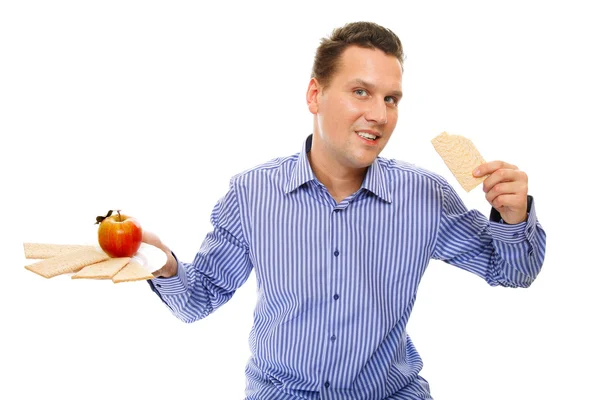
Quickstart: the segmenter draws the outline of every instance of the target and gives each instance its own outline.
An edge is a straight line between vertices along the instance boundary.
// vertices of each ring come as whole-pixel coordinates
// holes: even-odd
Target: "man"
[[[215,230],[208,234],[192,263],[179,262],[157,236],[147,232],[144,240],[165,250],[169,260],[150,283],[153,289],[179,319],[189,323],[204,317],[229,300],[254,268],[258,290],[254,324],[250,336],[251,357],[247,366],[246,400],[339,399],[431,399],[428,382],[418,375],[423,363],[405,329],[415,300],[418,284],[431,258],[442,260],[479,275],[491,285],[528,287],[536,277],[544,259],[545,233],[537,221],[532,197],[527,195],[527,175],[509,163],[496,161],[481,165],[475,175],[489,175],[483,185],[487,199],[494,208],[490,221],[479,212],[467,210],[455,191],[442,177],[412,165],[378,157],[393,133],[398,117],[398,104],[402,96],[403,52],[401,42],[393,32],[376,24],[360,22],[337,29],[318,48],[306,96],[309,111],[314,115],[314,129],[299,154],[274,160],[233,177],[227,194],[217,203],[210,217]]]

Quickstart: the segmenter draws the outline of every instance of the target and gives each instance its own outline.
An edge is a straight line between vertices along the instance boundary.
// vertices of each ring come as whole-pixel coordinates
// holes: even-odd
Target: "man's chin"
[[[360,152],[354,159],[354,163],[360,168],[364,168],[368,167],[373,164],[373,163],[380,153],[382,149],[371,149],[373,150]]]
[[[360,158],[356,158],[348,161],[351,161],[347,164],[350,168],[357,169],[365,169],[371,166],[373,163],[376,157],[362,157]]]

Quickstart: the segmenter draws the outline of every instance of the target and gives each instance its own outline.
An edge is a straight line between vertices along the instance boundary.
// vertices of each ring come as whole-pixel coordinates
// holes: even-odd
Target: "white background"
[[[549,238],[545,266],[530,289],[491,288],[473,274],[433,261],[424,277],[408,330],[425,362],[422,374],[430,383],[435,399],[567,399],[596,397],[599,352],[597,230],[597,151],[592,142],[599,134],[600,89],[597,16],[588,2],[417,2],[391,1],[267,3],[123,1],[6,1],[0,8],[0,148],[2,264],[0,366],[3,372],[0,398],[99,399],[164,398],[243,399],[255,287],[254,274],[226,306],[202,321],[187,325],[177,320],[143,282],[116,285],[106,281],[74,281],[64,276],[47,280],[24,269],[23,241],[78,243],[89,240],[95,217],[115,207],[139,218],[145,228],[157,232],[183,261],[191,261],[209,227],[209,215],[215,203],[225,193],[230,176],[269,159],[298,152],[313,123],[304,101],[313,56],[320,39],[345,22],[371,20],[395,30],[405,46],[404,98],[396,131],[383,156],[406,160],[444,175],[462,193],[465,204],[489,214],[481,187],[468,194],[462,191],[430,144],[430,139],[444,130],[470,137],[487,160],[504,159],[527,171],[538,214]]]

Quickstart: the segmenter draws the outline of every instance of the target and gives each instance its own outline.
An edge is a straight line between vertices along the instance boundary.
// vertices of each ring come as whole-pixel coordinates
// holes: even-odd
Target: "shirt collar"
[[[307,154],[310,150],[312,145],[312,139],[313,135],[311,133],[307,138],[303,144],[302,150],[299,155],[298,159],[285,188],[285,194],[290,193],[309,181],[316,179],[309,162]],[[388,183],[385,178],[379,157],[374,160],[372,165],[368,168],[367,173],[361,187],[371,192],[386,202],[391,203],[391,196],[389,190]]]
[[[285,189],[285,194],[290,193],[306,183],[316,178],[313,172],[308,159],[307,154],[310,150],[312,145],[312,133],[304,142],[295,167],[292,172],[290,178],[287,183]]]
[[[387,180],[385,178],[383,168],[381,164],[379,157],[377,157],[368,169],[364,180],[361,187],[371,192],[383,200],[389,203],[392,202],[388,184]]]

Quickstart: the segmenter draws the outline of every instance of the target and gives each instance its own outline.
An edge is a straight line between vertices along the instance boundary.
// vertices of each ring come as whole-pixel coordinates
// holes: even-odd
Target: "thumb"
[[[163,244],[160,238],[154,233],[150,231],[144,229],[142,233],[142,242],[161,248],[163,247]]]

